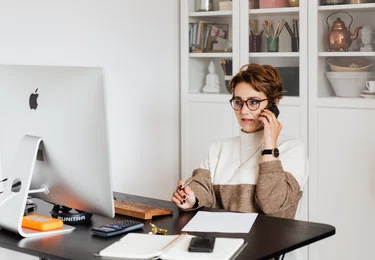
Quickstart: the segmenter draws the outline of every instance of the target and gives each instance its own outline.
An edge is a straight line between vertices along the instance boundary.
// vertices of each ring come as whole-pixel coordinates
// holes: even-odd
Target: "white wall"
[[[112,164],[116,190],[131,193],[169,199],[179,173],[179,132],[178,29],[178,3],[174,0],[149,1],[145,0],[130,1],[118,0],[95,1],[75,0],[54,1],[46,0],[30,1],[26,0],[8,1],[2,0],[0,11],[0,64],[28,64],[94,66],[103,66],[105,71],[108,98],[109,128]]]
[[[66,65],[73,66],[102,66],[105,71],[108,102],[109,132],[112,171],[114,178],[114,189],[117,191],[169,200],[179,176],[179,31],[179,6],[176,0],[105,0],[100,1],[78,0],[53,1],[47,0],[18,0],[12,1],[0,0],[0,64]],[[0,259],[10,259],[11,255],[5,256],[5,250],[0,252]]]

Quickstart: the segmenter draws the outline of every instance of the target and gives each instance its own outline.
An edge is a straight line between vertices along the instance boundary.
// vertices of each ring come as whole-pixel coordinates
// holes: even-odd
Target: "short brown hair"
[[[264,92],[267,97],[267,99],[273,102],[282,98],[283,94],[283,89],[282,84],[279,73],[276,68],[270,65],[261,65],[252,63],[242,66],[239,72],[233,77],[229,83],[229,87],[233,95],[235,88],[239,83],[244,82],[251,84],[256,91],[260,92]]]

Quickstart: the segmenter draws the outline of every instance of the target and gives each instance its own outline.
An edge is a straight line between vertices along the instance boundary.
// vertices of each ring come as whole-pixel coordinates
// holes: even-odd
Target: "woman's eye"
[[[249,101],[250,105],[256,105],[260,102],[257,100],[249,100],[248,103]]]
[[[240,105],[242,104],[242,101],[240,100],[235,100],[235,104]]]

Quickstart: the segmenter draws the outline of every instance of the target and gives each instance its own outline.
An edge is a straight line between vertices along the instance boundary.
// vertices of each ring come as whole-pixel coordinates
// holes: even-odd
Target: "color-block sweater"
[[[299,201],[302,195],[302,188],[307,180],[307,163],[304,143],[299,140],[287,139],[280,136],[278,142],[278,148],[280,152],[279,160],[268,162],[261,162],[261,151],[263,147],[263,139],[264,130],[249,134],[241,132],[240,136],[220,141],[210,145],[208,156],[193,173],[194,179],[190,185],[199,201],[199,207],[206,207],[219,208],[231,211],[260,213],[272,216],[287,218],[294,218]]]

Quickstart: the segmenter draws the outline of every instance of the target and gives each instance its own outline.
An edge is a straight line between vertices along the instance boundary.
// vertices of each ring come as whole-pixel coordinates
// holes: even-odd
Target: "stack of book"
[[[197,21],[199,22],[189,24],[189,46],[190,52],[222,52],[226,51],[228,38],[228,30],[229,24],[218,24],[213,22],[205,21]]]
[[[220,11],[231,10],[232,10],[232,1],[221,1],[223,2],[219,2],[219,5]]]

